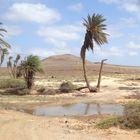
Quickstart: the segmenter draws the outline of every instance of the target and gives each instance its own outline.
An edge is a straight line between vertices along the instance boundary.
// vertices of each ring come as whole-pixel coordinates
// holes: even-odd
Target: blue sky
[[[111,35],[107,38],[109,43],[102,46],[101,48],[96,45],[95,44],[94,55],[91,51],[87,52],[87,58],[94,62],[100,61],[102,59],[107,58],[109,63],[114,64],[127,65],[140,66],[140,13],[140,0],[75,0],[69,1],[71,0],[0,0],[0,18],[4,25],[2,26],[9,32],[5,36],[5,40],[11,44],[12,48],[10,51],[12,55],[19,53],[23,57],[29,54],[34,54],[40,56],[41,58],[45,58],[52,55],[66,54],[73,54],[79,56],[80,49],[82,45],[84,38],[85,28],[82,24],[84,18],[86,18],[88,14],[98,13],[103,15],[108,20],[106,21],[107,27],[107,31],[105,31]]]

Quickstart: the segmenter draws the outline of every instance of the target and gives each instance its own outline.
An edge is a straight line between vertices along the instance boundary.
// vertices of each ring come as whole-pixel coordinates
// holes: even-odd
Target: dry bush
[[[127,129],[140,129],[140,102],[133,102],[135,103],[130,103],[125,105],[124,108],[124,114],[123,116],[110,118],[100,122],[95,126],[98,128],[103,129],[107,129],[114,126],[120,126],[120,128]]]
[[[140,128],[140,102],[133,102],[135,103],[130,103],[126,105],[125,104],[124,112],[124,116],[121,123],[121,127],[129,128],[132,129],[136,129]]]
[[[26,95],[30,94],[30,90],[29,90],[25,88],[9,88],[11,89],[7,89],[5,90],[0,92],[1,95]]]
[[[74,86],[71,82],[63,82],[60,86],[60,91],[64,93],[68,93],[73,92],[76,87],[75,88],[75,84]]]

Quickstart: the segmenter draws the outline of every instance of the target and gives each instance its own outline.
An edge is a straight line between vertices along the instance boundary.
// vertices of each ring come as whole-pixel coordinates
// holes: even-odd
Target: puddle
[[[75,116],[92,115],[106,115],[104,114],[113,115],[118,115],[122,116],[123,114],[124,107],[122,105],[116,104],[93,104],[77,103],[79,104],[74,104],[61,106],[49,107],[40,107],[36,109],[31,112],[30,113],[34,115],[41,116]],[[24,111],[26,112],[25,109]]]

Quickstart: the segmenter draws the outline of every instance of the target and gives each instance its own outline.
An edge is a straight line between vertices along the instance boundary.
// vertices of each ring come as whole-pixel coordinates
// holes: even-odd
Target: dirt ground
[[[80,118],[74,117],[42,117],[35,116],[28,114],[14,111],[2,110],[0,112],[0,140],[11,140],[9,139],[16,140],[119,140],[140,140],[140,136],[136,131],[124,130],[117,128],[112,128],[105,130],[97,129],[94,127],[96,122],[102,119],[97,117],[78,117]],[[101,91],[98,93],[87,93],[87,89],[85,89],[80,92],[65,94],[54,95],[50,95],[46,97],[44,95],[38,97],[36,94],[33,98],[33,94],[32,96],[25,97],[16,98],[16,99],[5,97],[0,96],[1,103],[24,103],[24,104],[34,102],[46,102],[47,105],[54,105],[84,102],[115,103],[119,103],[129,101],[132,99],[124,99],[125,96],[133,95],[140,92],[140,81],[123,80],[120,78],[113,78],[103,77]],[[42,86],[49,85],[50,89],[55,84],[56,88],[60,83],[59,82],[53,83],[46,81],[40,80],[36,81],[36,85]],[[75,84],[80,85],[84,85],[84,82],[75,82]],[[35,100],[36,97],[39,100]],[[95,83],[90,83],[93,84]]]
[[[118,128],[112,128],[105,130],[95,129],[94,126],[94,122],[96,121],[96,117],[94,120],[90,121],[89,120],[85,121],[77,119],[71,118],[63,118],[57,117],[53,118],[45,117],[38,117],[18,112],[8,111],[1,111],[0,114],[0,139],[3,140],[11,140],[9,139],[16,140],[119,140],[138,140],[140,139],[140,135],[138,135],[136,131],[130,131],[122,130]]]

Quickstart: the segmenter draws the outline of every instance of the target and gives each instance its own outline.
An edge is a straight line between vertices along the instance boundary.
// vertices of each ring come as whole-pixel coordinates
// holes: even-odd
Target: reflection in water
[[[103,114],[118,115],[123,115],[123,113],[124,107],[122,105],[114,104],[97,104],[89,103],[91,104],[78,103],[80,104],[75,104],[63,106],[49,107],[40,107],[34,110],[33,110],[32,114],[35,115],[56,116],[72,116],[89,115],[99,115]]]
[[[101,109],[100,104],[97,104],[97,109],[98,115],[101,115]]]
[[[87,105],[86,103],[86,107],[85,110],[84,115],[88,115],[90,111],[90,105],[92,105],[88,103]],[[97,114],[100,115],[101,115],[101,109],[100,104],[97,103],[96,106]]]
[[[86,104],[86,106],[85,110],[84,115],[87,115],[90,107],[90,104]]]

